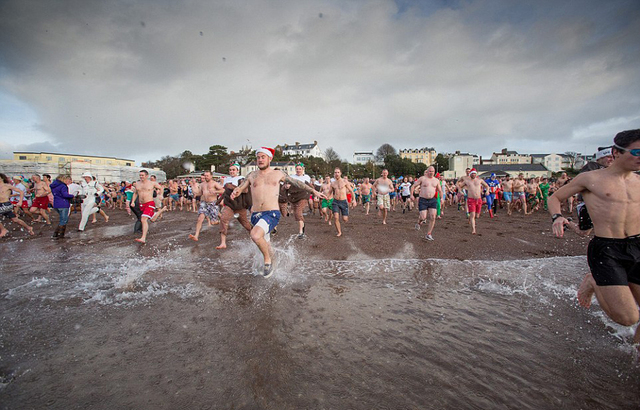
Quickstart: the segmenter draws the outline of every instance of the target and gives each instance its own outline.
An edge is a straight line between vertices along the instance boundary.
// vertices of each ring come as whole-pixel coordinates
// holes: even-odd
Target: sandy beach
[[[424,232],[413,229],[418,213],[392,212],[386,227],[375,214],[366,217],[358,207],[340,237],[317,216],[308,215],[305,239],[295,239],[296,226],[292,216],[283,218],[273,242],[278,270],[268,280],[257,275],[260,263],[257,251],[238,224],[231,226],[227,251],[217,251],[218,227],[205,227],[198,243],[187,239],[195,225],[195,213],[169,211],[161,221],[152,225],[146,246],[134,243],[133,220],[122,210],[107,210],[111,221],[90,224],[84,234],[69,230],[66,240],[51,240],[52,228],[38,225],[36,238],[14,230],[0,242],[2,253],[2,325],[0,333],[0,405],[3,409],[76,408],[364,409],[379,408],[621,408],[638,401],[637,384],[640,380],[629,341],[632,330],[611,323],[594,309],[587,311],[575,305],[575,289],[587,266],[583,256],[588,240],[569,233],[565,239],[552,238],[548,214],[481,216],[477,235],[472,236],[463,212],[450,207],[436,224],[433,243],[422,240]],[[71,227],[77,223],[78,214],[71,214]]]

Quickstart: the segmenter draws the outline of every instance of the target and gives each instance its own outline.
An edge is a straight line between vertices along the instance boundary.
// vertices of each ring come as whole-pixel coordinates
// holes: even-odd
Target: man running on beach
[[[435,168],[431,166],[425,170],[424,175],[417,179],[413,185],[412,189],[415,190],[418,186],[420,189],[418,202],[419,220],[416,229],[420,229],[420,224],[428,223],[427,228],[426,240],[433,241],[432,232],[435,225],[438,202],[438,198],[435,193],[439,193],[441,199],[443,194],[439,179],[435,177]]]
[[[222,198],[222,207],[220,225],[220,232],[221,242],[215,249],[226,249],[227,246],[226,241],[230,222],[235,216],[240,224],[249,232],[251,231],[251,225],[247,217],[247,212],[251,205],[251,196],[248,194],[243,194],[233,200],[231,199],[231,195],[234,189],[239,186],[245,177],[240,175],[240,166],[237,162],[228,167],[230,176],[224,178],[222,184],[224,188],[224,192]]]
[[[501,183],[502,189],[502,194],[507,206],[507,215],[511,215],[512,208],[513,194],[512,196],[513,190],[513,180],[511,180],[509,175],[506,175],[504,179]]]
[[[250,233],[252,239],[262,253],[264,260],[263,277],[269,277],[273,273],[269,239],[269,234],[277,225],[281,216],[278,201],[280,186],[280,182],[283,181],[306,191],[310,194],[314,194],[326,199],[326,196],[300,181],[292,178],[282,171],[271,169],[270,164],[275,152],[273,148],[262,147],[256,150],[256,162],[259,170],[250,173],[244,181],[231,193],[231,199],[234,199],[251,187],[252,207],[251,223],[253,227]]]
[[[640,175],[634,173],[640,170],[640,129],[619,132],[614,139],[612,151],[614,160],[610,167],[580,174],[553,194],[548,201],[549,211],[552,216],[553,224],[552,228],[557,237],[563,237],[564,227],[570,222],[561,215],[561,202],[580,192],[589,209],[593,223],[595,234],[588,247],[587,258],[591,272],[585,276],[578,290],[578,302],[584,307],[590,307],[594,293],[604,312],[614,321],[625,326],[631,326],[637,323],[639,319],[638,305],[640,301],[640,205]],[[635,330],[634,343],[640,343],[640,326]]]
[[[326,198],[321,200],[321,212],[323,216],[324,222],[328,222],[329,225],[331,225],[331,219],[334,217],[330,213],[332,212],[333,198],[330,178],[327,174],[320,188],[320,192],[324,194]]]
[[[305,222],[303,213],[304,209],[309,203],[310,198],[307,190],[301,189],[295,186],[291,186],[288,190],[287,194],[293,211],[295,220],[298,224],[299,231],[297,238],[302,239],[305,233]],[[311,184],[311,179],[309,175],[305,174],[304,169],[304,164],[300,163],[295,166],[295,174],[290,176],[290,178],[297,180],[310,187],[314,187]],[[313,206],[312,201],[310,206]]]
[[[372,191],[372,185],[369,178],[365,177],[363,181],[359,187],[359,191],[364,210],[365,210],[365,215],[368,215],[370,210],[370,206]]]
[[[379,215],[382,215],[383,220],[382,223],[386,225],[387,216],[389,211],[391,207],[391,198],[390,194],[395,190],[392,180],[388,178],[388,169],[383,169],[381,173],[381,177],[376,180],[373,185],[373,196],[377,198],[377,203],[379,211]]]
[[[342,236],[342,232],[340,222],[340,214],[345,223],[348,222],[349,211],[348,194],[352,188],[350,183],[345,180],[342,176],[340,168],[334,168],[334,181],[331,182],[331,187],[333,199],[332,209],[335,226],[337,232],[336,236],[338,237]]]
[[[477,172],[475,168],[470,170],[469,178],[462,182],[462,188],[466,187],[468,191],[468,196],[467,200],[469,212],[469,219],[472,229],[472,234],[476,235],[476,218],[481,213],[482,207],[482,194],[483,188],[487,190],[490,188],[485,181],[477,177]]]
[[[201,196],[201,200],[199,208],[195,234],[189,234],[189,238],[195,241],[199,241],[199,236],[205,217],[213,221],[214,225],[219,223],[220,215],[219,207],[216,203],[219,194],[223,194],[224,190],[223,186],[212,179],[211,171],[204,171],[203,175],[204,181],[198,185],[194,185],[194,194],[197,196]]]
[[[141,222],[142,228],[142,234],[140,238],[136,238],[135,241],[145,244],[149,226],[149,220],[156,221],[167,208],[164,207],[156,213],[155,204],[153,194],[156,189],[162,189],[161,185],[148,179],[149,175],[147,170],[141,169],[139,173],[140,180],[133,184],[135,191],[132,200],[134,203],[137,197],[140,204],[140,209],[142,212]]]
[[[15,193],[19,195],[19,203],[22,203],[24,196],[24,191],[18,189],[11,185],[11,182],[5,174],[0,173],[0,216],[11,219],[11,221],[18,224],[24,228],[30,235],[34,236],[34,230],[16,215],[13,210],[13,205],[10,200],[11,194]],[[0,223],[0,239],[8,234],[8,230]]]
[[[524,176],[521,172],[518,176],[518,178],[513,180],[512,191],[512,211],[517,205],[517,201],[520,201],[524,214],[527,215],[527,204],[525,190],[527,181],[524,178]]]
[[[43,217],[45,222],[49,226],[51,223],[47,211],[49,203],[49,195],[51,192],[49,185],[45,181],[41,180],[40,175],[33,175],[32,179],[34,183],[35,198],[29,211],[33,214],[41,214],[35,222],[42,222]]]

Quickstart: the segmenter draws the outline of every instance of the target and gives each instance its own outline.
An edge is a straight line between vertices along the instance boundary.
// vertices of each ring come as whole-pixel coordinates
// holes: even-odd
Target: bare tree
[[[381,161],[385,160],[387,156],[392,155],[397,155],[397,151],[394,147],[387,143],[381,145],[378,149],[376,153],[376,160]]]
[[[330,147],[325,150],[324,157],[325,155],[325,160],[327,163],[331,163],[333,161],[340,161],[340,157],[338,153],[331,147]]]
[[[563,154],[567,159],[569,163],[569,168],[574,171],[576,163],[579,157],[579,153],[571,151],[568,151]]]

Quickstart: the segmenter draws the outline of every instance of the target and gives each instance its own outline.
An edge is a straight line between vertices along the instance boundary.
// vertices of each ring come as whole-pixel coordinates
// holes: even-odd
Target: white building
[[[21,175],[29,178],[35,174],[50,174],[54,179],[60,174],[69,174],[74,182],[80,181],[83,173],[88,172],[95,176],[98,182],[103,183],[118,183],[122,181],[128,181],[130,182],[139,180],[139,171],[144,168],[148,171],[150,176],[155,175],[159,183],[166,181],[166,173],[159,169],[146,168],[134,166],[110,165],[104,165],[94,164],[82,161],[72,162],[68,162],[64,164],[51,162],[14,161],[8,160],[6,161],[0,161],[0,171],[10,177]]]
[[[466,168],[472,168],[480,163],[480,159],[478,155],[466,153],[461,153],[459,150],[449,158],[449,173],[445,175],[451,175],[452,171],[454,174],[453,178],[458,178],[466,174]]]
[[[323,154],[318,145],[317,140],[312,143],[308,144],[301,144],[297,142],[293,145],[286,144],[281,147],[283,155],[308,157],[312,156],[318,158],[324,158]]]
[[[519,154],[515,151],[509,151],[505,148],[498,153],[493,153],[491,159],[492,164],[498,165],[511,164],[531,164],[532,160],[531,156],[527,154]]]
[[[371,151],[360,151],[358,152],[354,152],[353,157],[353,164],[361,165],[365,165],[369,162],[371,162],[375,163],[375,156],[373,152]]]

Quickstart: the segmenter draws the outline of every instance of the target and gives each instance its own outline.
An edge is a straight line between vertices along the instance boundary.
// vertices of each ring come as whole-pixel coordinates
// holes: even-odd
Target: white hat
[[[607,156],[612,156],[612,149],[611,147],[607,147],[607,148],[601,150],[596,153],[596,160],[600,159]]]
[[[90,172],[86,172],[82,174],[83,179],[85,177],[93,178]]]

